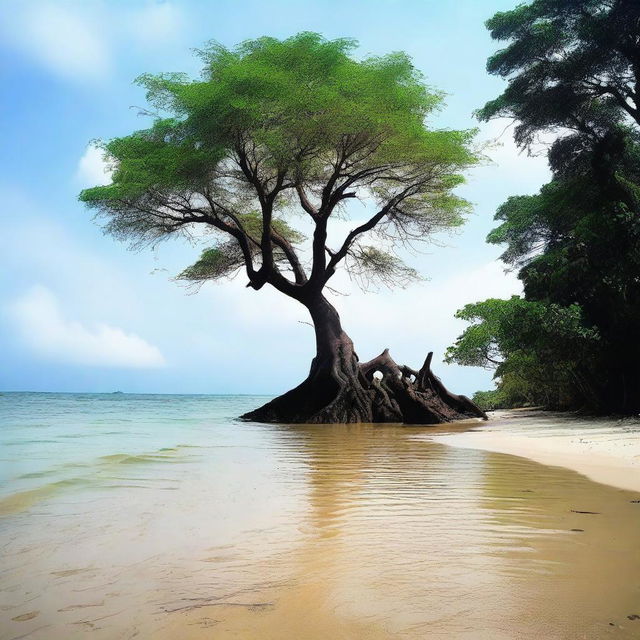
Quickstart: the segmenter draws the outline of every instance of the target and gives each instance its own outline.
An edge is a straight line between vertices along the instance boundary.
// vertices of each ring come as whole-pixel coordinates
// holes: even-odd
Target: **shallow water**
[[[68,639],[73,638],[398,638],[639,638],[640,621],[627,618],[640,613],[640,514],[640,495],[594,483],[575,473],[510,456],[453,448],[419,438],[435,428],[368,425],[334,426],[278,426],[235,422],[232,418],[265,400],[253,397],[38,394],[0,395],[0,524],[2,554],[0,608],[0,638]]]

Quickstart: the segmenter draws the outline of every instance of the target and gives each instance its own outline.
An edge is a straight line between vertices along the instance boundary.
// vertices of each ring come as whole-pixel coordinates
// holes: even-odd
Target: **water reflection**
[[[305,540],[298,557],[297,595],[308,589],[315,608],[326,602],[326,616],[345,625],[366,620],[374,629],[402,637],[471,637],[512,638],[515,628],[525,637],[568,637],[579,627],[596,639],[609,625],[603,610],[603,581],[616,592],[615,608],[633,607],[636,575],[640,575],[640,556],[634,543],[640,533],[639,515],[630,509],[629,493],[594,484],[567,470],[544,467],[518,458],[452,448],[415,439],[425,429],[368,425],[280,427],[275,430],[282,459],[303,459],[308,469],[308,512],[303,525]],[[612,525],[630,545],[613,568],[609,542]],[[604,517],[586,524],[574,510],[595,511]],[[591,583],[596,575],[600,586]],[[288,611],[293,618],[300,612]]]

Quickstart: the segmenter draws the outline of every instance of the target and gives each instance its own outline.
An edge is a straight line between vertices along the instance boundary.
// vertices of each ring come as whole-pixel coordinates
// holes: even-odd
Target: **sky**
[[[201,67],[192,50],[212,39],[231,47],[244,40],[266,35],[283,38],[301,31],[316,31],[328,38],[351,37],[360,41],[356,56],[378,55],[401,50],[408,53],[431,85],[447,93],[445,108],[428,123],[434,128],[479,129],[478,142],[491,141],[490,162],[472,171],[459,192],[474,205],[465,227],[406,260],[426,278],[404,290],[361,291],[345,276],[338,277],[332,297],[362,360],[368,360],[387,347],[398,362],[419,368],[428,351],[434,351],[434,371],[452,391],[468,394],[493,387],[491,371],[441,363],[444,352],[466,326],[453,313],[467,303],[520,293],[520,282],[497,261],[502,249],[485,243],[497,207],[510,195],[535,193],[549,177],[545,158],[518,152],[511,139],[511,125],[507,120],[481,124],[473,119],[473,111],[500,93],[505,82],[485,73],[486,58],[497,48],[482,23],[497,11],[514,7],[515,0],[315,0],[311,1],[141,0],[4,0],[0,5],[0,51],[2,144],[0,150],[0,391],[29,391],[278,394],[304,379],[315,347],[305,308],[273,291],[247,289],[242,278],[207,284],[195,293],[173,278],[206,248],[176,240],[137,253],[104,234],[77,197],[80,189],[109,181],[102,158],[90,141],[124,135],[151,124],[140,112],[145,106],[144,92],[132,81],[145,72],[182,71],[196,77]],[[339,221],[334,232],[335,243],[366,212],[353,210],[353,221]]]

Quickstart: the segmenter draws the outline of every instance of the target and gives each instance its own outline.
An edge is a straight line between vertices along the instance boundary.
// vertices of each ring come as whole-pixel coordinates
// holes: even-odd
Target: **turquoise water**
[[[182,451],[182,458],[187,457],[186,447],[211,446],[213,435],[219,445],[232,435],[235,443],[240,444],[247,429],[234,429],[235,417],[269,400],[260,396],[228,396],[125,394],[1,393],[0,398],[0,500],[13,494],[42,488],[56,483],[81,486],[112,463],[153,462],[153,458],[168,459],[171,452]]]

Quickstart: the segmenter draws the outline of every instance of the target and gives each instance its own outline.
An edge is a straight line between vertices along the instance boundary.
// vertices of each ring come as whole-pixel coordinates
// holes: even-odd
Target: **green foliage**
[[[503,116],[516,118],[515,140],[522,147],[530,146],[539,132],[553,132],[557,137],[547,152],[554,179],[535,195],[510,197],[497,211],[495,218],[500,224],[488,235],[488,242],[507,246],[501,257],[506,264],[518,268],[526,300],[486,301],[459,313],[473,323],[448,353],[456,363],[486,365],[493,352],[501,355],[496,371],[500,391],[510,403],[523,401],[551,406],[574,406],[606,411],[640,411],[640,344],[637,339],[640,316],[640,68],[640,4],[635,0],[536,0],[491,17],[487,24],[493,38],[509,42],[488,61],[488,71],[509,80],[506,90],[477,113],[481,119]]]
[[[259,212],[253,212],[236,215],[238,222],[245,234],[251,238],[255,244],[259,244],[261,239],[263,223],[262,216]],[[300,243],[306,238],[303,234],[292,228],[285,220],[276,217],[271,220],[271,230],[294,245]]]
[[[531,143],[537,131],[562,127],[569,129],[606,129],[612,121],[621,122],[627,115],[639,122],[637,83],[638,23],[640,19],[640,4],[635,0],[617,0],[611,3],[600,0],[535,0],[509,11],[497,13],[486,23],[492,38],[509,42],[488,60],[487,69],[490,73],[508,79],[509,85],[499,97],[487,103],[478,113],[481,119],[502,116],[514,117],[518,122],[515,133],[516,142],[525,146]]]
[[[174,118],[157,119],[149,129],[138,131],[127,137],[113,139],[101,145],[106,157],[115,169],[111,185],[99,186],[84,190],[80,196],[81,200],[88,203],[104,201],[114,201],[141,196],[149,191],[176,188],[184,189],[201,187],[206,183],[211,166],[215,166],[223,157],[223,149],[198,145],[180,121]]]
[[[241,254],[252,288],[268,283],[291,296],[306,297],[298,290],[306,286],[308,276],[296,250],[305,239],[290,223],[297,209],[314,218],[313,257],[309,286],[323,286],[347,255],[356,272],[376,275],[388,284],[402,284],[414,273],[391,255],[356,249],[359,234],[374,230],[392,243],[429,240],[433,234],[461,224],[469,204],[452,192],[464,181],[461,172],[479,161],[471,145],[474,131],[433,130],[425,122],[442,104],[442,93],[430,88],[403,52],[357,60],[351,55],[357,43],[349,39],[326,40],[319,34],[304,32],[284,40],[266,37],[244,42],[232,50],[213,42],[198,53],[205,65],[200,80],[177,73],[143,75],[137,78],[156,114],[152,127],[103,143],[104,154],[114,170],[112,184],[84,190],[79,197],[105,221],[106,232],[137,245],[156,242],[175,234],[191,235],[194,226],[203,225],[220,236],[214,249],[181,275],[209,273],[211,278],[225,275]],[[380,214],[337,248],[323,247],[329,217],[346,213],[347,198],[374,198]]]
[[[600,339],[598,331],[586,323],[581,310],[578,305],[564,306],[526,300],[514,295],[510,300],[494,299],[467,305],[455,315],[471,324],[447,351],[445,360],[450,363],[494,369],[505,405],[536,404],[558,407],[568,406],[583,399],[590,390],[580,381],[584,371],[583,357]]]
[[[472,398],[473,402],[485,411],[492,411],[500,409],[512,408],[517,405],[512,404],[506,394],[500,389],[493,389],[495,390],[483,391],[479,391],[475,392]]]
[[[267,188],[279,181],[303,185],[318,195],[330,180],[338,153],[349,157],[349,164],[363,174],[352,186],[373,190],[382,202],[398,193],[398,184],[430,169],[435,173],[429,187],[412,191],[389,223],[427,223],[436,229],[459,224],[466,204],[450,192],[462,180],[457,171],[478,161],[469,146],[473,132],[428,130],[424,119],[441,106],[441,93],[428,88],[405,54],[399,53],[357,61],[349,56],[356,42],[346,39],[327,41],[317,34],[302,33],[283,41],[268,37],[246,42],[231,51],[215,43],[199,52],[205,64],[202,80],[192,80],[181,74],[142,75],[138,80],[154,108],[170,113],[170,117],[157,120],[150,129],[104,143],[105,154],[114,167],[113,184],[84,190],[79,198],[111,219],[108,231],[140,238],[147,236],[153,240],[176,229],[149,213],[171,198],[176,209],[181,197],[195,207],[194,194],[207,195],[240,213],[255,197],[255,181],[244,174],[238,162],[238,150],[251,155]],[[283,208],[291,201],[282,196],[275,204]]]
[[[581,211],[576,210],[575,196],[584,189],[591,192],[590,185],[583,180],[578,180],[573,184],[562,184],[556,181],[543,186],[539,194],[532,196],[512,196],[497,209],[494,219],[502,223],[489,233],[487,241],[492,244],[506,244],[507,248],[500,258],[508,265],[523,266],[551,245],[556,245],[571,234],[572,227],[581,215]]]
[[[178,279],[197,282],[202,282],[211,279],[217,279],[223,277],[234,275],[244,264],[244,257],[236,242],[227,242],[203,251],[199,260],[179,274]]]

